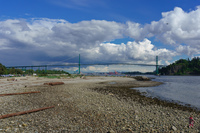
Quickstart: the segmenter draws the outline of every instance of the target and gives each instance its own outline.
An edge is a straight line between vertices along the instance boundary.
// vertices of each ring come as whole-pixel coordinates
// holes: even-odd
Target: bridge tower
[[[47,65],[45,65],[45,74],[47,74]]]
[[[160,74],[159,73],[158,66],[158,56],[156,56],[156,75]]]
[[[79,75],[80,73],[80,53],[79,55]]]

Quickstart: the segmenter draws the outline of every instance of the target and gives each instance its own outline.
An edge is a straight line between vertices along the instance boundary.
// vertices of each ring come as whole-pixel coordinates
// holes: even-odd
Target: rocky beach
[[[9,81],[8,78],[4,78],[0,79],[0,94],[30,92],[41,92],[39,93],[35,93],[16,95],[0,96],[0,110],[1,116],[9,114],[46,107],[53,107],[48,109],[16,116],[0,119],[0,132],[17,133],[47,133],[45,132],[54,133],[66,133],[70,132],[93,133],[138,133],[142,132],[153,133],[199,133],[200,119],[199,111],[192,108],[161,100],[154,98],[150,98],[143,96],[140,92],[129,88],[156,86],[162,84],[154,81],[139,81],[134,78],[120,77],[103,77],[65,78],[55,79],[32,77],[19,77]],[[189,118],[192,113],[195,120],[194,127],[192,128],[188,128],[189,124]],[[62,82],[65,84],[59,85],[49,85],[44,83],[50,83],[51,82]]]

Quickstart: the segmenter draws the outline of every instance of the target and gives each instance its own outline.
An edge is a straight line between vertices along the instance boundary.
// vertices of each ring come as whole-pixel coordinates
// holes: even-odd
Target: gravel
[[[161,132],[165,133],[172,132],[190,132],[199,133],[199,124],[200,118],[199,111],[191,108],[180,105],[142,96],[138,91],[129,88],[151,86],[159,85],[160,83],[149,81],[137,81],[131,78],[117,77],[88,77],[85,79],[78,78],[74,79],[36,79],[31,77],[26,80],[19,80],[11,82],[3,79],[0,79],[1,84],[5,84],[6,88],[0,90],[1,93],[6,93],[36,91],[40,91],[41,93],[8,96],[0,97],[0,113],[1,115],[45,107],[54,106],[54,108],[18,116],[11,117],[3,119],[0,119],[0,132],[6,132],[11,133],[15,132],[33,133],[53,132],[57,133],[80,132],[104,133],[111,132],[109,133],[154,132]],[[195,121],[194,128],[190,129],[188,127],[188,119],[191,113],[193,114]],[[51,86],[43,85],[46,82],[51,82],[53,81],[61,81],[65,83],[64,85]],[[7,82],[12,85],[7,86]]]

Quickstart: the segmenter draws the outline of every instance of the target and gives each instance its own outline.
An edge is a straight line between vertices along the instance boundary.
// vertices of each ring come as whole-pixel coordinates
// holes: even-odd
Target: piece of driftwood
[[[16,93],[12,93],[4,94],[0,94],[0,96],[4,96],[15,95],[27,94],[36,93],[40,93],[40,91],[31,91],[33,92],[28,92]]]
[[[17,79],[13,78],[8,78],[7,81],[17,81]]]
[[[30,110],[21,112],[14,113],[3,115],[0,116],[0,119],[2,119],[15,116],[22,115],[26,114],[40,111],[52,108],[54,108],[54,106],[49,106],[51,107],[45,107],[37,109]]]
[[[48,83],[44,83],[44,85],[50,85],[52,86],[57,85],[61,85],[65,83],[63,82],[50,82]]]

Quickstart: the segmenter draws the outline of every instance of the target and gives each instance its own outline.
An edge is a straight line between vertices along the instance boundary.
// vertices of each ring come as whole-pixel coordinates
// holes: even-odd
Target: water
[[[200,76],[155,76],[155,80],[154,78],[153,81],[163,82],[164,84],[154,87],[147,87],[135,88],[138,90],[142,92],[146,92],[146,95],[149,96],[153,97],[157,97],[163,100],[173,101],[176,102],[186,105],[188,104],[199,109],[200,109]]]

